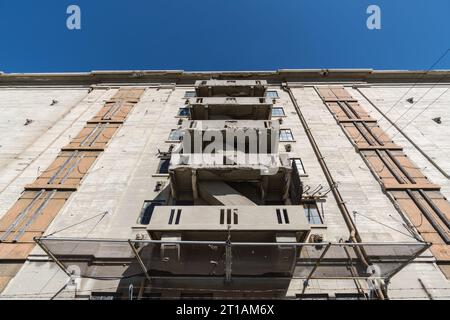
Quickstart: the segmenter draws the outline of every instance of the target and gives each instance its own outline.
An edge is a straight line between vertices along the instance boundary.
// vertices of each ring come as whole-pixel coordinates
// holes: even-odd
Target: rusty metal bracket
[[[314,273],[320,264],[322,260],[331,246],[331,243],[328,243],[324,250],[322,252],[319,258],[316,262],[313,268],[306,279],[304,280],[303,285],[302,294],[304,294],[309,284],[310,279],[311,279]]]
[[[151,280],[150,275],[149,277],[148,271],[137,250],[134,246],[134,245],[131,240],[128,240],[128,244],[129,244],[136,258],[137,259],[140,266],[145,275],[146,279],[150,282]]]

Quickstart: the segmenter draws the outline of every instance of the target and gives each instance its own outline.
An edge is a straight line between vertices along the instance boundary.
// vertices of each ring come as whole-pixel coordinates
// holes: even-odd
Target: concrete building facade
[[[0,121],[0,299],[106,299],[196,297],[262,297],[292,299],[450,299],[449,215],[450,125],[448,106],[450,99],[450,73],[445,71],[417,72],[358,70],[282,70],[274,72],[216,72],[148,71],[100,72],[73,74],[0,74],[0,107],[4,114]]]

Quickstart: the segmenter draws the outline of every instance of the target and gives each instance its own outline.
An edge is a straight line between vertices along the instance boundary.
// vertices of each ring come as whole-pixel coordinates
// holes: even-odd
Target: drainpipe
[[[363,242],[349,212],[333,178],[317,144],[306,121],[292,92],[287,83],[282,83],[282,89],[289,94],[290,99],[294,106],[308,138],[325,176],[340,210],[350,234],[350,240],[353,242]],[[355,250],[355,251],[359,258],[366,268],[369,267],[368,258],[364,248],[359,245]],[[377,293],[379,299],[384,300],[386,295],[378,288]]]
[[[448,179],[450,179],[450,176],[429,156],[404,132],[401,128],[376,106],[359,88],[356,84],[353,88],[357,90],[364,98],[370,104],[396,129],[400,133],[416,148],[416,150],[420,152],[438,171]]]

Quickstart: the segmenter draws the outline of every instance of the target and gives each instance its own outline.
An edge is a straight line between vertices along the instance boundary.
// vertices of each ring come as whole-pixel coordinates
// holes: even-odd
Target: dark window
[[[167,174],[168,172],[169,167],[170,163],[170,159],[161,159],[159,164],[158,167],[157,173],[162,174]]]
[[[266,97],[268,98],[275,99],[279,98],[278,93],[277,91],[267,91],[266,93]]]
[[[296,294],[296,297],[302,300],[328,300],[329,298],[328,294],[323,294],[317,293],[319,294]]]
[[[230,225],[232,223],[236,225],[238,224],[238,216],[237,209],[220,209],[220,216],[219,220],[220,224],[224,224],[226,219],[226,224]],[[233,219],[233,223],[232,221]]]
[[[180,206],[192,206],[194,205],[194,201],[190,200],[176,200],[175,205]]]
[[[294,138],[290,129],[280,129],[280,141],[294,141]]]
[[[299,158],[293,158],[291,159],[292,165],[296,164],[295,165],[299,174],[301,175],[305,175],[306,173],[301,159]]]
[[[186,91],[185,94],[185,96],[183,97],[187,98],[191,98],[196,97],[196,92],[194,91]]]
[[[277,207],[276,212],[276,213],[278,224],[284,224],[282,223],[289,224],[289,218],[288,214],[287,209],[278,209]]]
[[[185,107],[181,107],[181,109],[180,107],[177,115],[183,117],[188,117],[189,115],[189,108]]]
[[[322,224],[322,217],[321,217],[316,203],[306,203],[302,206],[304,206],[304,212],[307,219],[310,224]]]
[[[338,300],[367,300],[366,296],[364,294],[354,293],[336,293],[335,295],[335,299]]]
[[[283,107],[273,107],[272,110],[272,116],[274,117],[281,116],[285,116],[284,110]]]
[[[139,223],[147,225],[150,221],[155,207],[160,206],[164,204],[164,200],[146,200],[143,205],[139,219]]]
[[[181,130],[176,129],[172,129],[172,131],[171,131],[169,136],[169,140],[174,141],[180,141],[182,136],[183,135]]]

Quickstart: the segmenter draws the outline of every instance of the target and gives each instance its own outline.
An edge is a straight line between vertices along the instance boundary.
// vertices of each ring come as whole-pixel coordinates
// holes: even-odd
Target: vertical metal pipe
[[[399,184],[403,184],[405,181],[406,180],[397,173],[391,166],[383,156],[380,151],[381,150],[375,150],[375,152],[378,156],[384,165],[392,175],[397,181]]]
[[[420,194],[425,200],[429,205],[435,212],[444,223],[446,226],[446,227],[450,229],[450,222],[448,218],[446,216],[436,205],[424,190],[420,189],[418,190]]]
[[[413,201],[414,203],[436,231],[446,244],[450,244],[450,237],[447,232],[442,226],[438,224],[434,218],[430,213],[419,201],[415,196],[413,192],[409,189],[406,190],[406,191],[408,195]]]
[[[287,85],[283,85],[282,89],[288,93],[302,124],[309,141],[318,160],[324,174],[335,198],[342,215],[350,233],[350,239],[354,242],[362,242],[358,232],[349,212],[332,176],[321,152],[311,132],[311,130],[303,115],[291,90]],[[317,91],[315,87],[313,89]]]
[[[395,157],[390,150],[385,150],[386,153],[389,157],[395,164],[399,169],[408,179],[412,183],[416,183],[416,181],[415,180],[403,166]]]
[[[353,242],[363,242],[360,236],[342,197],[332,176],[321,152],[302,113],[294,96],[287,84],[285,84],[281,88],[287,92],[294,106],[315,154],[324,173],[331,190],[350,233],[350,240]],[[370,265],[368,257],[363,247],[359,247],[354,249],[362,263],[367,267]],[[377,291],[379,299],[385,299],[385,295],[381,290]],[[314,89],[318,95],[317,89],[314,85]]]
[[[324,250],[322,252],[319,258],[316,262],[313,268],[306,279],[303,283],[302,295],[303,294],[304,294],[309,284],[309,281],[318,267],[325,256],[327,252],[331,246],[331,243],[328,243]]]
[[[370,128],[366,122],[362,122],[362,124],[366,130],[379,145],[384,146],[384,142],[380,140],[378,136],[372,132],[371,128]]]
[[[147,269],[138,252],[134,246],[134,245],[131,240],[128,240],[128,243],[132,250],[135,256],[138,261],[139,265],[140,265],[142,270],[144,273],[146,278],[149,282],[150,284],[151,279],[148,273]]]

